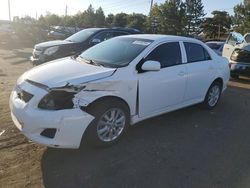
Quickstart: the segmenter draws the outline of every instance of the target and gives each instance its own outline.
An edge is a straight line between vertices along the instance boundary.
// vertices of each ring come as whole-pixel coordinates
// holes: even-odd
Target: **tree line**
[[[20,22],[29,20],[30,22],[35,23],[44,28],[57,25],[66,26],[86,28],[93,27],[128,27],[138,29],[146,33],[168,34],[177,35],[197,35],[202,34],[207,38],[218,38],[232,29],[243,33],[247,32],[250,27],[250,0],[246,0],[234,7],[234,15],[230,16],[227,11],[212,11],[212,17],[207,17],[204,11],[204,6],[201,0],[167,0],[163,3],[159,4],[154,4],[151,9],[149,15],[134,13],[130,14],[122,13],[105,15],[103,10],[100,6],[96,11],[91,4],[85,11],[83,11],[71,16],[59,16],[55,14],[47,13],[45,16],[41,15],[38,20],[29,17],[21,18],[22,19],[16,18],[13,21]]]

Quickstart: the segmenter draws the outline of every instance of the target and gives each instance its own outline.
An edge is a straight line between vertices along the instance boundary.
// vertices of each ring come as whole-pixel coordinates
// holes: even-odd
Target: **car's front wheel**
[[[203,104],[207,109],[213,109],[217,104],[220,98],[221,94],[221,90],[222,86],[220,82],[214,82],[210,87],[208,90],[204,101]]]
[[[107,146],[112,144],[118,141],[122,136],[125,132],[128,126],[129,116],[129,112],[128,108],[124,103],[119,101],[120,100],[105,100],[100,102],[99,102],[91,106],[89,110],[91,114],[95,116],[94,120],[90,125],[86,133],[87,141],[96,146]]]

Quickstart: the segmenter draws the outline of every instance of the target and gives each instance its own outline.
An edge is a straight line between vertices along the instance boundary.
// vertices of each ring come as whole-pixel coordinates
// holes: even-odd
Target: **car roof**
[[[134,34],[136,35],[131,35],[119,36],[121,37],[134,38],[150,40],[157,41],[167,40],[184,41],[189,41],[200,42],[202,42],[196,39],[187,37],[180,36],[170,35],[152,34]]]
[[[212,43],[220,44],[224,44],[226,42],[220,41],[210,41],[206,42],[207,44]]]

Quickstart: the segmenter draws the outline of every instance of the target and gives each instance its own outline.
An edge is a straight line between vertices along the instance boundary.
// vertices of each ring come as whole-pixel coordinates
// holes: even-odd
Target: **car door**
[[[225,43],[224,47],[223,48],[222,56],[228,58],[226,59],[230,60],[231,55],[233,52],[237,43],[237,39],[234,37],[232,33],[231,33],[228,38],[226,42]]]
[[[175,105],[182,103],[186,86],[186,68],[182,61],[182,54],[179,42],[167,42],[169,43],[164,43],[156,47],[145,59],[145,61],[149,60],[158,61],[161,63],[161,67],[160,71],[153,71],[138,73],[139,101],[139,117],[145,117],[160,113],[165,111]]]
[[[216,62],[214,62],[211,58],[207,50],[201,45],[196,43],[188,42],[184,42],[185,52],[186,50],[187,64],[186,62],[187,68],[187,88],[185,96],[185,102],[190,102],[194,101],[194,103],[203,99],[210,85],[213,81],[215,79],[216,73]]]

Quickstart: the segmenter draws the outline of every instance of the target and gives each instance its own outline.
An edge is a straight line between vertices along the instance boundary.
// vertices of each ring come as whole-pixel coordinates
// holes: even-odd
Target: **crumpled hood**
[[[70,57],[65,58],[57,60],[47,63],[43,64],[32,69],[26,72],[19,78],[18,83],[22,82],[22,81],[27,79],[47,86],[50,88],[56,87],[60,87],[64,86],[69,83],[75,85],[92,81],[97,80],[108,77],[112,75],[116,69],[114,68],[109,68],[88,64],[74,59]]]

